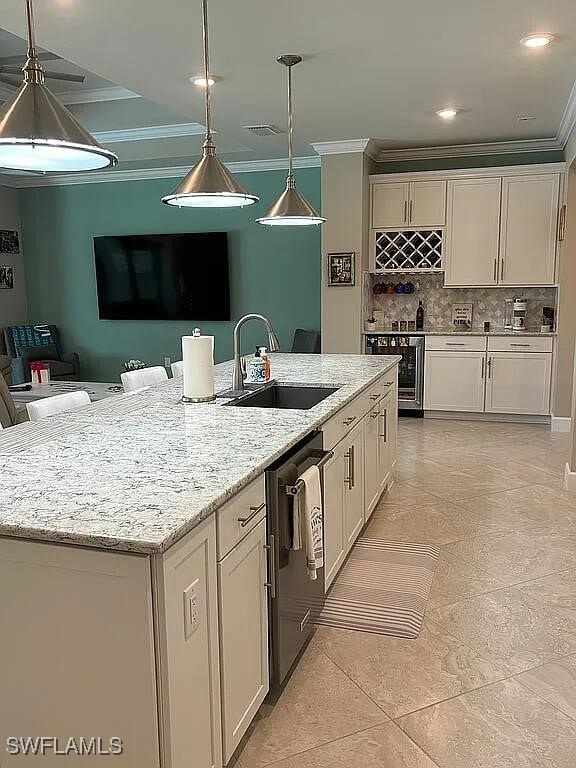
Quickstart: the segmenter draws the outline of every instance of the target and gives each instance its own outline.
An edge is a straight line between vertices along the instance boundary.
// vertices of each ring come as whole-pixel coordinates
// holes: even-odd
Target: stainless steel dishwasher
[[[270,684],[275,688],[282,684],[311,635],[315,616],[321,609],[324,603],[324,569],[318,570],[318,579],[312,580],[308,577],[305,550],[292,550],[293,524],[293,505],[303,484],[296,482],[303,471],[315,463],[320,469],[333,454],[322,449],[322,436],[318,431],[303,440],[268,469],[266,479],[269,550],[268,562],[270,599],[269,610]]]

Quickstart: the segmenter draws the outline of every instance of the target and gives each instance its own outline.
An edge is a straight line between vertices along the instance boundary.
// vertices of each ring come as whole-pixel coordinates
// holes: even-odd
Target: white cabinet
[[[344,440],[344,455],[346,462],[346,470],[344,494],[344,546],[346,553],[350,550],[364,524],[364,454],[363,425],[359,423]]]
[[[324,467],[324,556],[326,589],[332,583],[345,558],[344,543],[344,491],[345,473],[348,466],[348,460],[344,458],[344,447],[341,442],[334,450],[334,456]]]
[[[159,593],[155,601],[158,617],[158,649],[157,666],[160,679],[159,689],[162,699],[161,711],[164,723],[164,736],[161,740],[163,754],[162,764],[177,768],[188,768],[192,765],[205,768],[221,765],[220,680],[218,637],[218,603],[216,573],[215,519],[211,517],[178,542],[154,562]]]
[[[444,226],[446,219],[446,202],[447,186],[445,180],[423,180],[410,182],[410,195],[408,207],[408,224],[412,227],[433,227]]]
[[[380,493],[382,493],[390,481],[396,460],[397,452],[397,432],[398,420],[397,415],[398,409],[397,392],[396,388],[381,402],[381,411],[379,421],[379,437],[380,441],[379,450],[379,461]]]
[[[408,182],[389,182],[381,184],[377,184],[372,187],[372,227],[400,227],[405,226],[408,222],[408,208],[409,186]]]
[[[448,180],[447,207],[447,222],[444,258],[446,286],[467,286],[496,285],[498,277],[501,178],[478,178]]]
[[[548,415],[550,411],[550,390],[552,357],[550,353],[519,352],[489,352],[487,364],[486,397],[486,412],[534,415]]]
[[[442,180],[414,181],[377,183],[372,186],[372,228],[411,227],[436,227],[445,225],[446,207],[446,181]]]
[[[264,518],[218,565],[220,624],[220,659],[222,679],[222,721],[224,764],[228,762],[269,690],[268,663],[268,633],[266,543],[266,522]]]
[[[451,351],[425,351],[424,399],[424,410],[433,410],[473,412],[484,412],[484,394],[486,358],[485,352]]]
[[[530,176],[520,176],[504,177],[502,181],[502,197],[499,283],[507,285],[547,285],[555,283],[555,269],[557,234],[557,224],[559,205],[559,174],[554,173]]]
[[[385,452],[387,464],[387,448],[385,443],[381,441],[380,434],[381,406],[377,405],[368,413],[363,422],[364,430],[364,474],[365,496],[365,509],[364,520],[367,521],[376,505],[382,492],[381,483],[381,455]]]

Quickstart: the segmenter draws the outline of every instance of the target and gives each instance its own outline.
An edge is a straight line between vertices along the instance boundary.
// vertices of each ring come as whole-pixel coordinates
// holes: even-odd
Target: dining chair
[[[172,374],[174,378],[181,377],[183,376],[183,361],[176,361],[171,364],[171,368]]]
[[[121,374],[121,380],[126,393],[147,387],[167,381],[168,377],[167,373],[164,367],[160,366],[154,366],[126,372]]]
[[[82,407],[91,403],[90,397],[86,391],[81,390],[50,397],[42,399],[26,404],[26,407],[30,421],[37,421],[60,413],[77,409]]]

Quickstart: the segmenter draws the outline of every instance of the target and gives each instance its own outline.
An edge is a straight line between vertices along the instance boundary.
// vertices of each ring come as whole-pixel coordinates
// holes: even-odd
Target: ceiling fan
[[[0,82],[15,90],[19,88],[22,82],[22,67],[10,65],[4,65],[0,64]],[[76,75],[65,73],[54,72],[45,70],[44,73],[45,78],[69,82],[83,83],[85,80],[85,75]]]

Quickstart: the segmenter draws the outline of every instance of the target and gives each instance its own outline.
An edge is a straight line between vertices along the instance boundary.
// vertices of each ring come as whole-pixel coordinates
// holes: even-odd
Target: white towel
[[[304,471],[299,478],[304,484],[301,490],[294,500],[294,522],[293,549],[301,549],[303,542],[306,552],[308,577],[312,580],[317,580],[317,570],[323,566],[323,515],[320,476],[318,467],[314,465]]]

